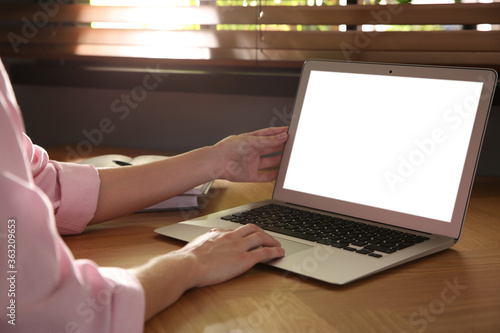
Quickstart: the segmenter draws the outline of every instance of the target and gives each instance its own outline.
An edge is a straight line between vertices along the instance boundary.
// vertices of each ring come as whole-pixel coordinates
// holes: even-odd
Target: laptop
[[[497,78],[495,70],[412,65],[317,60],[308,60],[303,65],[292,117],[272,198],[156,229],[157,233],[187,242],[213,228],[235,228],[247,223],[256,223],[278,240],[286,252],[285,256],[265,264],[332,284],[342,285],[390,268],[452,247],[460,238]]]

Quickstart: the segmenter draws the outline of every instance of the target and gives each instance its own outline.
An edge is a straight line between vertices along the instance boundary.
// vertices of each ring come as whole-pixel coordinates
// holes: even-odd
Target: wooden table
[[[336,286],[306,278],[263,265],[258,265],[246,273],[223,284],[188,291],[179,301],[150,320],[145,326],[145,332],[302,332],[483,332],[500,332],[500,178],[477,178],[475,183],[462,237],[453,248],[431,256],[372,276],[345,286]],[[83,234],[63,238],[77,258],[88,258],[103,266],[131,267],[140,264],[149,258],[181,247],[184,243],[154,234],[153,229],[163,226],[271,196],[273,184],[233,183],[217,180],[200,211],[174,212],[158,212],[134,214],[87,228]]]

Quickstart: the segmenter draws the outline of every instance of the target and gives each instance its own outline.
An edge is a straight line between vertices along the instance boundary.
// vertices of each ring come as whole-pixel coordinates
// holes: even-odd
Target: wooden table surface
[[[179,301],[150,320],[145,326],[145,332],[350,332],[483,332],[500,332],[500,178],[479,178],[475,182],[462,236],[458,243],[449,250],[403,265],[344,286],[331,285],[260,264],[241,276],[222,284],[188,291]],[[184,243],[153,233],[154,229],[190,218],[258,200],[270,198],[274,184],[234,183],[218,180],[214,184],[200,210],[139,213],[89,227],[80,235],[63,237],[76,258],[88,258],[103,266],[133,267],[152,257],[181,247]]]

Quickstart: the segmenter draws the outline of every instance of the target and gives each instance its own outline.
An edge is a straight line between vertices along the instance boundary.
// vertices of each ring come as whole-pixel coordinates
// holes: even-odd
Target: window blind
[[[155,62],[221,65],[299,67],[305,59],[315,58],[357,61],[373,61],[430,64],[500,67],[500,3],[404,4],[372,4],[367,1],[358,1],[354,4],[341,5],[343,1],[242,1],[163,1],[170,6],[161,6],[155,1],[120,1],[124,6],[77,4],[64,0],[44,0],[34,4],[24,5],[18,4],[0,5],[0,55],[4,57],[104,61],[142,61],[155,58]]]

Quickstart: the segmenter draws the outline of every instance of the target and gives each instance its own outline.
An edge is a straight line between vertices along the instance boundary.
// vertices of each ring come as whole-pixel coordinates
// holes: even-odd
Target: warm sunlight
[[[348,25],[338,19],[316,17],[312,17],[309,8],[318,6],[350,13],[350,9],[364,7],[363,11],[372,16],[375,9],[385,12],[384,5],[395,5],[403,0],[359,0],[357,6],[346,0],[88,0],[97,15],[87,15],[91,29],[95,48],[104,54],[113,52],[107,46],[116,45],[116,52],[125,57],[153,57],[181,59],[194,59],[229,58],[248,59],[250,52],[252,57],[296,59],[294,54],[307,52],[312,56],[331,56],[328,50],[336,48],[340,42],[348,40],[357,31],[356,39],[363,33],[377,33],[382,32],[389,37],[395,32],[406,32],[455,31],[459,33],[465,29],[479,32],[488,31],[498,31],[500,25],[485,21],[466,25],[445,23],[451,21],[438,18],[435,24],[429,24],[423,20],[423,24],[409,23],[392,24],[388,22],[370,20]],[[412,8],[420,7],[425,12],[437,4],[452,4],[437,7],[452,7],[456,0],[411,0],[411,5],[405,5],[410,15]],[[462,3],[477,3],[496,2],[500,0],[461,0]],[[320,44],[314,39],[324,33],[326,39],[334,42]],[[91,46],[78,51],[92,53]],[[348,32],[343,36],[334,35],[338,32]],[[404,46],[411,50],[417,46]],[[284,32],[290,32],[289,36],[284,36]],[[477,4],[471,7],[479,10]],[[360,40],[353,39],[354,44]],[[411,22],[419,22],[412,18]]]
[[[109,50],[103,45],[80,45],[76,52],[83,55],[97,51],[101,54],[112,53],[128,56],[146,58],[197,59],[211,59],[210,49],[219,47],[219,41],[213,32],[205,31],[200,31],[200,22],[207,24],[215,24],[219,22],[218,8],[212,7],[199,8],[200,1],[180,0],[144,0],[140,1],[134,0],[90,0],[90,6],[109,6],[120,7],[119,14],[109,21],[95,21],[90,24],[92,29],[113,30],[116,35],[116,41],[121,41],[122,46],[116,46]],[[145,31],[139,35],[133,31]]]
[[[101,56],[138,58],[175,59],[194,59],[198,60],[203,59],[211,59],[211,53],[209,48],[172,48],[167,45],[143,46],[127,46],[105,45],[101,45],[79,44],[75,50],[75,54],[79,56],[86,56],[98,54]]]
[[[97,21],[91,23],[91,27],[97,29],[138,29],[161,30],[200,30],[200,24],[216,24],[220,21],[218,12],[216,7],[198,7],[199,1],[180,0],[160,1],[155,0],[139,1],[130,0],[126,1],[104,0],[93,0],[89,3],[93,6],[111,6],[120,7],[119,14],[112,20],[104,22]]]
[[[185,0],[139,0],[141,1],[133,0],[90,0],[90,6],[130,6],[153,7],[170,7],[191,6],[193,2],[199,7],[200,0],[195,1]]]

